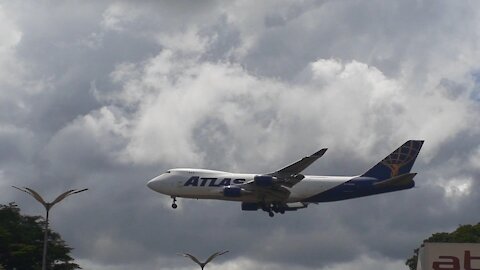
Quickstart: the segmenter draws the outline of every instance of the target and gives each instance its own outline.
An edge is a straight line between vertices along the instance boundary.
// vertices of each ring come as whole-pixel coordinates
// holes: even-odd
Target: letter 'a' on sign
[[[460,270],[460,263],[458,258],[453,256],[439,256],[439,259],[443,260],[441,261],[437,261],[433,262],[432,268],[435,270]]]

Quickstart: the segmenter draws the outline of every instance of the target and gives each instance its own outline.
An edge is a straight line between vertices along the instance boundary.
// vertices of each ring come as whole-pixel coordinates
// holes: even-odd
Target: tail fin
[[[380,180],[384,180],[404,174],[409,173],[412,167],[423,144],[424,140],[409,140],[365,173],[361,176],[367,177],[371,177],[376,178]]]

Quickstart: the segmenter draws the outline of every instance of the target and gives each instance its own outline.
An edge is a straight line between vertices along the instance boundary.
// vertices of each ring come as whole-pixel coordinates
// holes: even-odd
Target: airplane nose
[[[160,176],[158,176],[152,179],[153,180],[148,181],[147,186],[148,187],[153,190],[159,192],[159,188],[160,190],[162,185],[161,183]]]
[[[167,179],[162,179],[161,175],[154,178],[147,182],[147,186],[151,189],[157,192],[166,194],[169,190],[168,188],[168,184],[165,180]]]
[[[159,181],[157,179],[157,177],[156,177],[152,179],[147,182],[147,187],[148,187],[153,190],[155,190],[154,185],[155,187],[155,182]]]

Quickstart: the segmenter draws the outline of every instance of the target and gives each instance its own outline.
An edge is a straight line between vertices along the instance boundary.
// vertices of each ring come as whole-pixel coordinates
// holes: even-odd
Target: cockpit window
[[[166,173],[171,173],[171,171],[166,171]]]

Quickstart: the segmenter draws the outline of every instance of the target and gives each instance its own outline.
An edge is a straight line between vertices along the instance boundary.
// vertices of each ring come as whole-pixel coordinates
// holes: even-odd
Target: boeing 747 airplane
[[[265,174],[235,173],[214,170],[182,168],[169,170],[149,181],[147,186],[157,192],[170,196],[173,200],[172,207],[177,209],[176,198],[215,199],[241,202],[241,208],[245,211],[256,211],[260,209],[269,213],[272,218],[275,213],[283,213],[305,208],[311,203],[337,201],[402,190],[414,187],[415,183],[413,179],[416,174],[410,171],[423,144],[421,140],[409,140],[362,175],[354,176],[325,176],[303,175],[302,172],[315,161],[324,155],[327,149],[325,148],[277,171]]]

